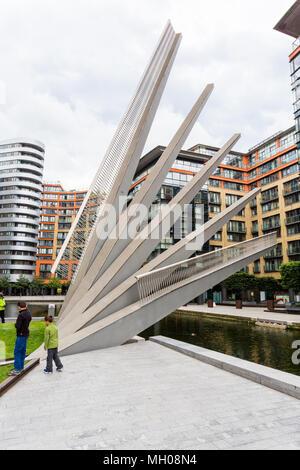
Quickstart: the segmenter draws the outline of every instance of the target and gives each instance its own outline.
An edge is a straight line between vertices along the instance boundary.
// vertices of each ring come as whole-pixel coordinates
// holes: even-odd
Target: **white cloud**
[[[240,131],[243,137],[237,148],[244,150],[270,135],[293,124],[288,59],[292,39],[272,30],[274,26],[294,0],[272,0],[272,9],[269,1],[253,0],[249,3],[242,0],[190,0],[186,3],[179,0],[69,0],[2,0],[0,14],[0,49],[2,70],[1,79],[6,85],[6,103],[0,105],[0,140],[25,135],[43,141],[46,147],[45,179],[59,180],[68,188],[88,186],[132,94],[167,19],[171,19],[176,30],[183,32],[183,40],[145,150],[160,144],[166,145],[207,82],[213,81],[216,86],[215,90],[186,144],[185,148],[199,142],[220,145],[234,133]]]

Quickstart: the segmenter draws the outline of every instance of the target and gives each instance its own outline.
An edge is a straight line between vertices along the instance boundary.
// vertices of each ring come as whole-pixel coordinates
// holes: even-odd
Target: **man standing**
[[[3,294],[1,291],[0,296],[0,315],[2,323],[5,323],[5,312],[6,304],[5,300],[3,296]]]
[[[26,354],[27,340],[29,336],[29,325],[32,319],[31,314],[27,307],[26,303],[21,300],[18,304],[19,314],[17,320],[15,324],[16,332],[17,336],[15,344],[14,355],[15,360],[14,363],[14,369],[7,375],[14,376],[19,375],[24,368],[24,363]]]

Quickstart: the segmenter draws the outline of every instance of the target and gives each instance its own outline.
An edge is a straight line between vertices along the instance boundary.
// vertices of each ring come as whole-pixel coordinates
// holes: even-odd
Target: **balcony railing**
[[[221,207],[221,200],[218,199],[214,200],[209,199],[209,204],[216,205],[220,205]]]
[[[282,250],[271,250],[271,251],[265,254],[264,258],[268,259],[273,258],[281,258],[282,256]]]
[[[287,252],[288,256],[299,255],[300,255],[300,246],[296,246],[298,247],[292,247],[288,248]]]
[[[230,233],[246,234],[246,229],[232,228],[228,228],[227,226],[227,232]]]
[[[264,224],[262,229],[263,231],[268,230],[274,229],[274,230],[281,227],[280,222],[275,222],[277,223]]]
[[[279,198],[279,194],[277,193],[273,194],[272,194],[264,196],[262,194],[261,200],[261,204],[264,204],[271,201],[276,200]]]
[[[283,194],[284,196],[292,194],[300,191],[300,186],[299,184],[294,186],[293,186],[286,189],[284,189]]]
[[[290,225],[300,222],[300,213],[299,215],[291,216],[286,218],[286,225]]]

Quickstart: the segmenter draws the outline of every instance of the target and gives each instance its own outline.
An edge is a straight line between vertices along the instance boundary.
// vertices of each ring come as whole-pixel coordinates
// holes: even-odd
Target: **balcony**
[[[271,250],[271,251],[265,254],[264,258],[266,259],[277,258],[281,258],[282,256],[282,249],[274,249],[276,250]]]
[[[277,193],[273,194],[272,194],[264,196],[262,194],[261,200],[261,204],[263,204],[267,203],[271,201],[277,200],[279,198],[279,194]]]
[[[279,272],[279,270],[280,266],[276,265],[278,266],[265,266],[264,272],[266,273],[270,273]]]
[[[221,200],[217,199],[213,200],[209,199],[209,204],[213,205],[217,205],[221,206]]]
[[[300,246],[294,246],[296,247],[292,247],[288,248],[287,252],[288,256],[291,256],[300,255]]]
[[[300,222],[300,213],[299,215],[291,216],[286,218],[285,224],[288,225],[290,225]]]
[[[234,228],[227,227],[227,233],[245,234],[246,234],[246,229]]]
[[[271,230],[275,230],[281,227],[280,222],[273,223],[265,224],[264,224],[262,228],[263,231]]]
[[[283,194],[285,196],[295,193],[299,192],[300,190],[300,186],[299,184],[297,185],[291,186],[290,188],[286,189],[284,189]]]

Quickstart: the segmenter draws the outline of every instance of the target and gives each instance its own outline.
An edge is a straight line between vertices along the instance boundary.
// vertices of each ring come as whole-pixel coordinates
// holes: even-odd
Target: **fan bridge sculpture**
[[[260,190],[254,189],[228,208],[146,264],[144,264],[161,239],[165,237],[174,223],[181,218],[184,206],[192,201],[241,136],[236,133],[200,170],[172,200],[160,210],[150,223],[135,223],[140,206],[149,209],[192,128],[213,90],[213,84],[208,84],[186,118],[128,206],[126,200],[133,179],[155,114],[181,40],[181,35],[175,33],[170,23],[168,23],[125,114],[118,128],[54,265],[53,272],[64,267],[64,256],[77,246],[80,254],[76,271],[58,319],[60,338],[60,353],[66,355],[120,345],[234,273],[258,258],[277,244],[275,233],[236,244],[220,250],[191,258],[194,253],[252,200]],[[108,228],[110,213],[115,215],[114,226]],[[31,357],[42,356],[42,351],[38,350]],[[98,212],[92,211],[98,204]],[[130,238],[127,232],[134,233]]]

